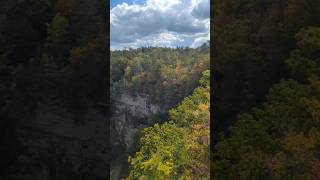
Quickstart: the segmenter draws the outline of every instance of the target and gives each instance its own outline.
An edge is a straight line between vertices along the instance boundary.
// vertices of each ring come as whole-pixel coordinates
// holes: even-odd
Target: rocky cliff
[[[111,157],[117,157],[115,158],[111,158],[111,179],[119,179],[125,175],[128,167],[127,161],[128,155],[132,154],[137,150],[140,133],[143,128],[151,125],[155,123],[154,115],[155,116],[162,113],[161,109],[158,105],[150,103],[149,97],[145,94],[141,94],[137,96],[133,96],[126,93],[122,94],[113,100],[114,108],[112,111],[111,124],[111,143],[112,147],[111,152]]]
[[[80,122],[76,121],[77,115],[69,111],[61,105],[44,103],[38,103],[36,113],[31,117],[26,117],[22,125],[18,130],[18,136],[23,149],[14,167],[16,167],[14,175],[11,179],[33,179],[37,180],[50,179],[106,179],[109,173],[108,162],[109,142],[107,116],[98,106],[88,103],[87,111],[83,115]]]

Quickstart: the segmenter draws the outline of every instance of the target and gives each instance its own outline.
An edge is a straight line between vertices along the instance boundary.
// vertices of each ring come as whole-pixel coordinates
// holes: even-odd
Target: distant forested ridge
[[[162,106],[169,107],[176,104],[184,97],[190,94],[195,87],[197,87],[197,82],[200,77],[202,72],[209,67],[209,46],[207,42],[200,47],[195,49],[189,48],[161,48],[145,47],[136,49],[117,51],[111,51],[111,85],[114,95],[126,92],[132,95],[143,94],[148,94],[152,103],[160,104]]]
[[[213,105],[215,118],[213,127],[214,137],[214,147],[211,166],[212,179],[218,179],[319,179],[320,165],[319,151],[320,143],[319,104],[320,98],[319,94],[320,44],[320,0],[314,0],[304,1],[300,0],[250,1],[228,1],[217,1],[212,5],[214,9],[213,28],[213,69],[215,76],[213,95],[214,95]]]

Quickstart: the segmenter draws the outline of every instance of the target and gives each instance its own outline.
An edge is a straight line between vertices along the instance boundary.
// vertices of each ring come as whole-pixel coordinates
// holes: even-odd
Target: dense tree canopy
[[[140,148],[134,157],[129,157],[129,161],[131,165],[131,169],[128,179],[209,179],[209,160],[210,122],[210,70],[205,70],[200,81],[200,86],[194,90],[193,94],[187,97],[176,107],[170,110],[170,115],[168,121],[162,124],[156,124],[143,130],[140,142]]]
[[[211,165],[212,179],[319,179],[319,149],[320,141],[319,106],[320,98],[319,94],[320,26],[320,20],[318,15],[320,11],[320,0],[302,1],[298,0],[286,1],[238,1],[217,1],[214,23],[215,48],[214,71],[216,77],[214,95],[215,121],[218,126],[214,126],[215,139]]]
[[[187,48],[151,48],[145,47],[136,49],[117,51],[111,51],[111,86],[113,89],[113,97],[122,93],[129,93],[133,95],[145,94],[149,95],[152,103],[158,104],[166,108],[171,107],[179,102],[184,97],[190,94],[195,87],[197,87],[197,82],[201,75],[201,72],[209,67],[209,46],[206,44],[200,48],[195,49]]]
[[[17,128],[35,118],[36,109],[43,104],[69,109],[75,116],[75,121],[80,121],[89,103],[96,104],[100,102],[106,103],[108,90],[106,88],[108,67],[105,37],[106,33],[104,20],[106,4],[102,6],[103,0],[11,0],[9,1],[0,1],[0,93],[0,144],[0,177],[6,177],[12,172],[25,174],[32,173],[33,170],[22,172],[23,167],[17,165],[19,156],[25,151],[16,137]],[[62,164],[51,167],[50,171],[64,168]],[[63,178],[68,178],[66,174],[60,173]]]
[[[113,113],[120,116],[126,113],[126,121],[124,127],[139,128],[139,132],[135,135],[133,140],[134,146],[129,147],[124,143],[120,142],[122,137],[114,137],[121,145],[116,147],[124,146],[121,151],[117,150],[113,151],[113,157],[125,157],[118,161],[121,166],[121,177],[128,177],[129,165],[127,161],[127,157],[137,151],[139,147],[140,130],[145,127],[151,126],[157,123],[162,123],[167,121],[169,114],[172,118],[172,122],[178,120],[182,126],[187,125],[189,120],[196,117],[194,116],[191,107],[193,102],[190,98],[177,109],[169,112],[170,109],[178,105],[185,97],[190,95],[199,84],[204,82],[199,82],[201,75],[204,70],[209,69],[209,44],[205,43],[200,47],[196,48],[180,47],[173,48],[155,47],[143,47],[135,49],[131,49],[115,50],[111,51],[111,64],[110,68],[111,72],[110,84],[111,90],[111,107],[113,107]],[[174,141],[180,141],[181,136],[185,136],[187,132],[181,128],[176,127],[176,125],[170,124],[145,130],[146,133],[153,134],[158,138],[156,134],[167,129],[171,133],[175,132],[179,134],[172,134],[172,137],[168,137],[167,143],[174,143]],[[167,164],[161,161],[162,172],[156,170],[156,162],[152,162],[147,173],[149,178],[156,178],[152,175],[164,178],[167,177],[166,173],[177,173],[177,168],[171,167],[172,161]],[[132,115],[132,107],[139,103],[132,103],[127,107],[126,97],[132,98],[134,102],[139,99],[145,99],[146,109],[144,117],[137,115]],[[160,162],[161,153],[173,154],[177,154],[175,147],[167,152],[158,151],[150,160]],[[146,141],[142,136],[141,142],[150,141],[153,147],[160,146],[157,142],[158,140],[150,137]],[[111,122],[111,128],[117,125],[122,119],[117,119]],[[207,97],[200,97],[202,89],[198,89],[199,98],[203,99]],[[139,173],[133,176],[136,178],[143,175]],[[147,109],[151,107],[156,107],[156,110]],[[208,108],[204,104],[201,108]],[[165,149],[171,144],[166,144]],[[140,107],[139,111],[145,111]],[[151,157],[150,152],[146,155]],[[140,147],[143,149],[150,147]],[[174,160],[176,164],[179,160]],[[122,101],[121,97],[125,97]],[[209,76],[207,71],[206,76]],[[188,138],[184,137],[185,141]],[[125,107],[123,110],[121,106]],[[136,168],[141,165],[137,165]]]
[[[237,114],[246,112],[252,107],[261,104],[264,100],[269,88],[274,84],[279,82],[283,78],[287,78],[293,74],[310,73],[300,71],[314,71],[315,64],[309,60],[310,52],[305,52],[314,41],[312,34],[320,34],[313,27],[318,27],[320,23],[320,7],[320,0],[310,0],[306,1],[300,0],[279,0],[261,1],[243,0],[239,1],[229,0],[216,0],[210,5],[213,9],[212,29],[213,43],[212,51],[213,53],[213,66],[215,77],[214,104],[214,108],[216,120],[214,141],[216,141],[219,133],[227,131],[228,127],[236,121]],[[304,52],[300,50],[293,52],[297,47],[305,44]],[[317,51],[316,45],[308,51]],[[306,36],[305,41],[298,40]],[[292,58],[301,59],[293,62]],[[320,56],[316,52],[312,56]],[[295,80],[301,80],[296,75]],[[302,29],[306,29],[307,32],[303,33]],[[301,57],[301,53],[308,53]],[[298,43],[296,43],[295,35],[297,37]],[[288,62],[291,66],[286,66]]]

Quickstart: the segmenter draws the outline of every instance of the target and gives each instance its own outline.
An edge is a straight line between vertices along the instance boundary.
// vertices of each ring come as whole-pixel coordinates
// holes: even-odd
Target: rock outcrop
[[[29,177],[33,179],[50,179],[54,177],[57,179],[72,179],[76,178],[83,179],[107,179],[109,172],[109,145],[109,138],[108,133],[109,129],[107,121],[107,115],[90,103],[80,122],[75,121],[75,114],[69,111],[62,106],[52,105],[45,103],[39,103],[34,117],[27,118],[23,124],[19,129],[18,133],[24,150],[19,158],[18,165],[16,165],[18,173],[15,174],[26,179]],[[28,166],[33,168],[28,170]]]
[[[111,123],[111,140],[112,150],[111,157],[118,157],[111,160],[111,179],[120,179],[124,173],[122,173],[128,166],[127,162],[128,154],[134,153],[137,149],[140,133],[143,128],[151,125],[155,123],[152,117],[162,112],[158,105],[150,103],[147,95],[143,94],[134,97],[134,96],[124,93],[114,100],[114,108],[112,112]],[[114,152],[114,156],[112,155]]]

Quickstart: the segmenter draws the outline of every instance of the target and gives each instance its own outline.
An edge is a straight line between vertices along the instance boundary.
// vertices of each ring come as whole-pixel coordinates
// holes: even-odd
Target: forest
[[[184,97],[190,94],[191,91],[197,87],[197,82],[201,76],[201,72],[209,68],[209,42],[196,49],[192,49],[187,47],[169,48],[141,47],[143,48],[111,52],[111,63],[110,67],[111,71],[111,88],[113,91],[113,95],[125,92],[129,93],[134,96],[138,94],[146,94],[150,95],[150,101],[164,107],[170,107],[176,104]]]
[[[107,87],[108,79],[107,34],[107,18],[105,14],[107,6],[106,2],[102,0],[13,0],[8,1],[0,0],[0,7],[0,102],[0,179],[98,179],[102,177],[107,177],[107,165],[102,162],[107,158],[95,159],[95,167],[105,168],[105,172],[101,173],[92,172],[94,168],[89,169],[93,162],[81,148],[97,146],[87,143],[86,137],[80,136],[88,131],[89,115],[93,111],[100,117],[107,113],[108,107],[102,108],[98,104],[108,104],[108,91]],[[100,127],[99,131],[106,131],[106,125]],[[107,140],[102,147],[107,149]],[[107,121],[105,116],[103,124]],[[108,139],[106,132],[104,136]]]
[[[194,90],[193,94],[185,98],[177,107],[173,108],[169,111],[169,120],[162,124],[155,124],[154,126],[143,129],[142,136],[140,140],[141,147],[134,157],[129,157],[131,168],[128,179],[210,179],[209,168],[209,159],[210,127],[210,70],[205,70],[200,81],[200,86]]]
[[[110,58],[108,58],[108,19],[107,14],[108,4],[103,0],[14,0],[10,1],[0,1],[0,113],[0,179],[28,179],[41,180],[45,179],[64,180],[76,179],[81,180],[94,180],[107,179],[110,175],[108,170],[112,168],[110,161],[118,162],[120,156],[120,175],[132,179],[169,178],[202,176],[208,179],[209,167],[209,79],[210,49],[209,42],[197,48],[179,47],[175,48],[145,47],[134,49],[110,51]],[[123,98],[142,106],[130,107],[117,105],[117,101]],[[116,121],[110,121],[109,114],[119,111],[120,117]],[[155,139],[147,139],[152,135]],[[177,156],[182,150],[184,154]],[[155,141],[160,138],[165,141]],[[144,167],[143,172],[140,167]]]
[[[212,179],[238,179],[242,180],[253,179],[259,180],[264,179],[320,179],[320,163],[320,123],[319,119],[320,109],[320,81],[319,77],[320,59],[320,0],[281,0],[259,1],[243,0],[239,1],[225,0],[216,0],[210,5],[213,9],[212,30],[213,75],[214,82],[213,91],[213,106],[214,120],[211,125],[213,133],[212,139],[211,174]]]
[[[197,48],[179,47],[175,48],[147,47],[110,51],[110,63],[108,56],[109,41],[108,36],[108,3],[103,0],[0,0],[0,179],[14,179],[95,180],[106,179],[109,175],[108,169],[115,163],[114,176],[129,179],[163,179],[274,180],[300,179],[317,180],[320,176],[320,0],[211,0],[211,41]],[[213,110],[213,118],[210,123],[210,106]],[[110,122],[110,113],[114,118]]]
[[[209,178],[209,132],[210,74],[209,68],[210,64],[210,51],[209,41],[198,48],[179,47],[175,48],[155,47],[145,47],[134,49],[119,50],[111,51],[111,85],[111,113],[113,117],[111,123],[111,137],[111,157],[125,156],[120,160],[114,160],[115,164],[110,165],[116,167],[118,163],[122,166],[114,171],[121,171],[120,176],[111,174],[111,178],[144,179],[167,179],[200,177]],[[141,99],[145,99],[147,107],[139,106]],[[121,107],[130,101],[134,102],[130,106]],[[124,102],[118,102],[123,96],[127,97]],[[134,136],[135,138],[128,140],[127,136]],[[135,133],[129,134],[134,129]]]

